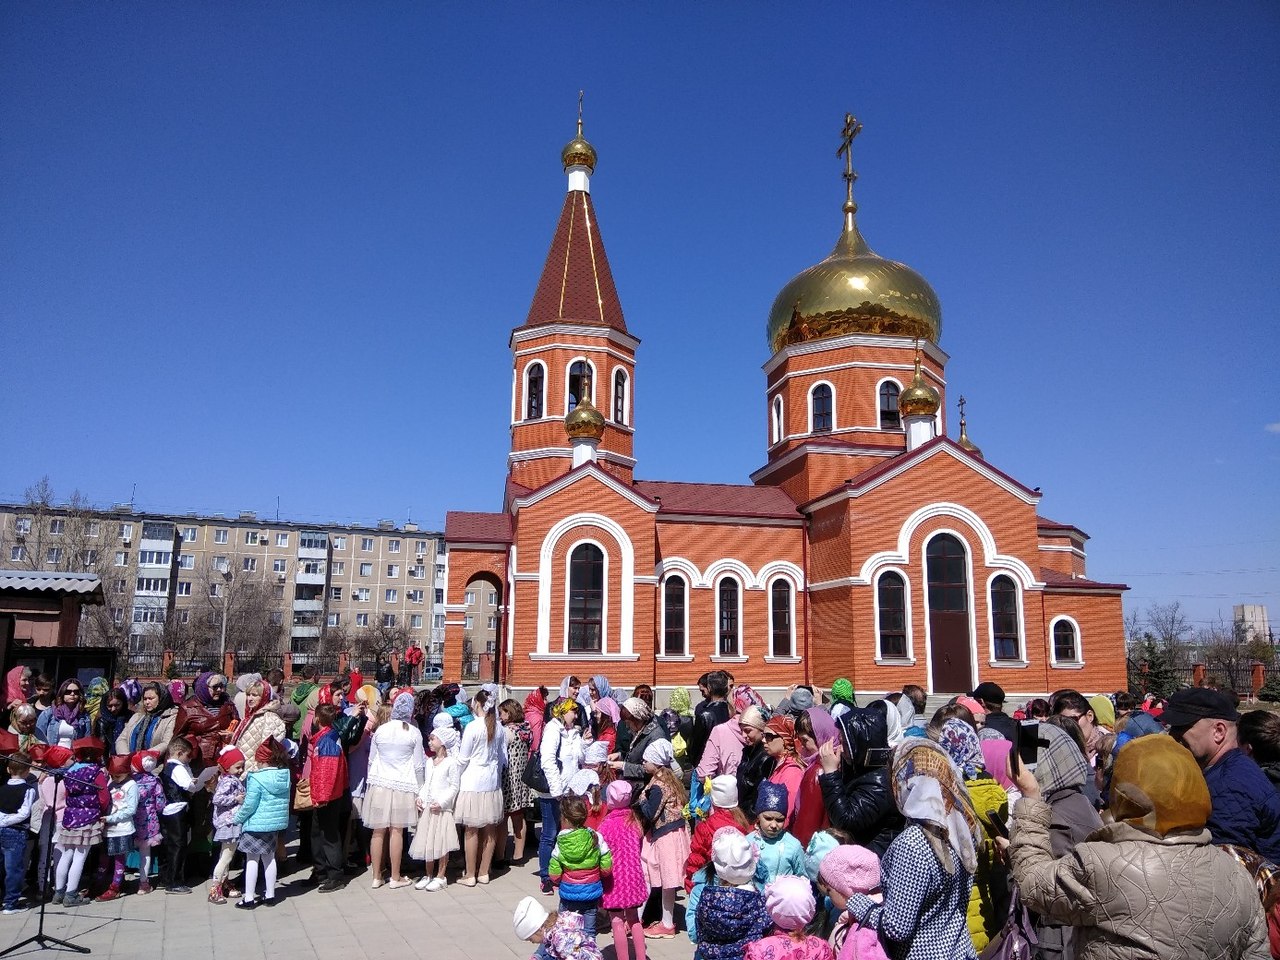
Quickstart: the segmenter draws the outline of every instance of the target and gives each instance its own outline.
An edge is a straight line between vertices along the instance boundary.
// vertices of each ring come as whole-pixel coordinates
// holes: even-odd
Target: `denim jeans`
[[[539,861],[539,877],[543,882],[549,879],[549,862],[560,827],[560,803],[558,798],[539,797],[537,802],[540,816]]]
[[[562,896],[559,900],[559,912],[570,912],[582,914],[584,923],[584,930],[587,936],[594,939],[597,933],[597,918],[602,898],[586,901],[578,901],[566,900]]]
[[[23,887],[26,873],[27,831],[24,824],[23,828],[13,827],[0,828],[0,852],[3,856],[4,872],[4,890],[3,907],[9,909],[17,906]]]

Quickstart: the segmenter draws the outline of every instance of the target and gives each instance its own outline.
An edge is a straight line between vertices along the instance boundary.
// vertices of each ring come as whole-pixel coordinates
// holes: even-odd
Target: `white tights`
[[[57,862],[55,870],[55,890],[74,892],[78,890],[83,870],[90,848],[83,845],[65,845],[59,842],[56,846],[61,855]]]
[[[237,846],[234,841],[223,841],[221,845],[221,852],[213,873],[214,882],[222,883],[226,881]]]
[[[147,886],[150,882],[150,871],[152,858],[151,854],[152,844],[146,841],[138,839],[135,843],[139,856],[139,881],[141,886]]]
[[[265,888],[264,898],[269,900],[274,897],[277,877],[277,861],[273,855],[268,859],[260,857],[251,857],[247,856],[244,871],[244,900],[251,903],[256,897],[256,892],[259,868],[262,863]]]
[[[663,888],[661,892],[662,923],[669,927],[674,927],[674,910],[677,892],[675,888]]]

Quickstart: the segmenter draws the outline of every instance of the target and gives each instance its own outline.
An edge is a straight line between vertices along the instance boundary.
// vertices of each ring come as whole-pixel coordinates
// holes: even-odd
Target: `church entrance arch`
[[[974,687],[971,654],[973,642],[970,625],[970,589],[966,549],[956,536],[944,532],[929,540],[926,553],[928,611],[931,653],[931,679],[933,692],[968,693]]]

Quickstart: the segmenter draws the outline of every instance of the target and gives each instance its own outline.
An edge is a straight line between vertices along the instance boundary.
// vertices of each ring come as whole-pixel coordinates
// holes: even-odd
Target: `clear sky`
[[[950,398],[968,397],[971,434],[991,462],[1045,493],[1040,512],[1089,532],[1091,576],[1131,583],[1130,607],[1179,598],[1196,621],[1210,621],[1238,602],[1265,602],[1280,620],[1280,390],[1277,386],[1280,7],[1267,3],[839,4],[6,3],[0,6],[0,319],[4,418],[0,418],[0,498],[14,500],[40,475],[103,504],[135,497],[143,510],[261,513],[314,521],[412,520],[439,529],[447,509],[499,509],[508,443],[511,328],[524,320],[564,195],[559,149],[572,134],[578,89],[586,89],[586,133],[601,155],[592,191],[629,328],[642,339],[635,382],[639,478],[741,482],[765,460],[765,316],[784,282],[828,253],[838,234],[843,191],[835,149],[846,109],[866,126],[855,146],[860,225],[873,248],[922,272],[942,300]]]

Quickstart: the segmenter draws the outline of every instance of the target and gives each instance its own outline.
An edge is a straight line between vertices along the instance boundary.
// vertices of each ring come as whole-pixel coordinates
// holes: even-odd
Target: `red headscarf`
[[[274,737],[270,737],[259,745],[255,753],[255,759],[259,764],[266,765],[271,763],[275,755],[275,750],[277,743]]]
[[[780,736],[783,740],[787,754],[794,757],[796,753],[795,732],[795,722],[791,716],[777,715],[770,719],[765,725],[766,732],[771,732]]]

